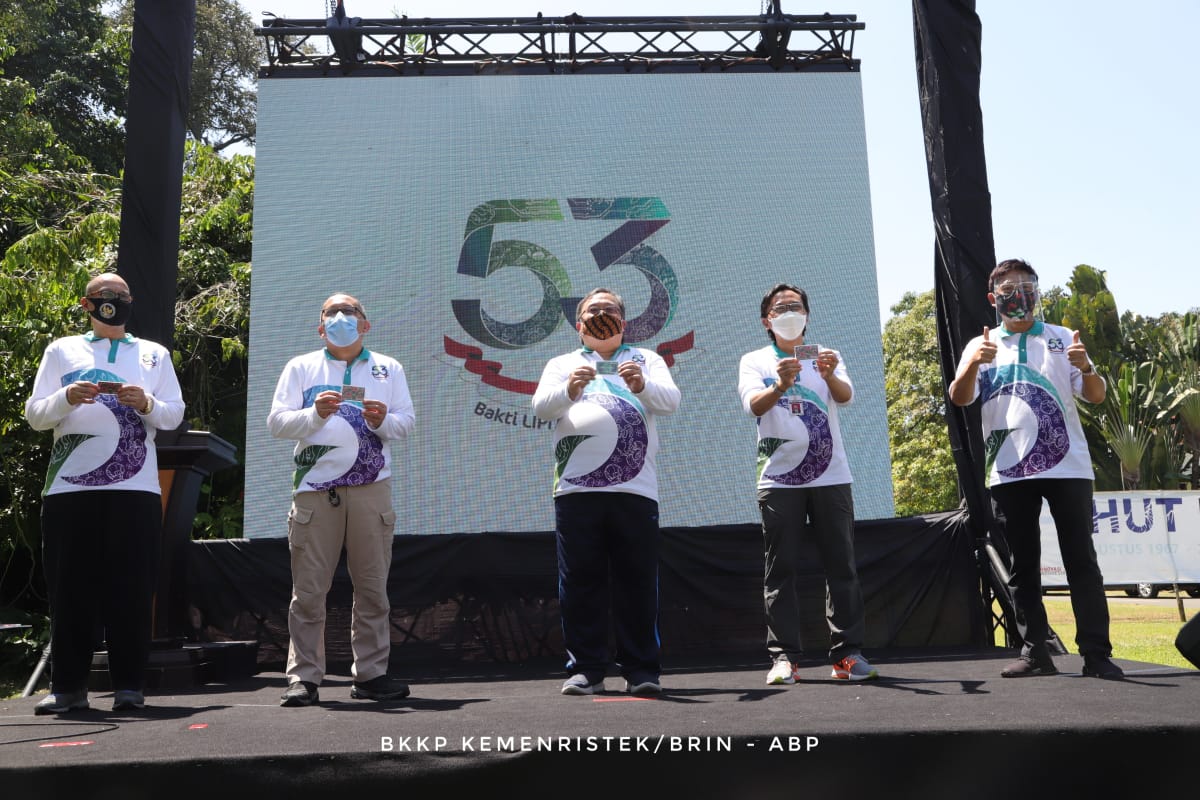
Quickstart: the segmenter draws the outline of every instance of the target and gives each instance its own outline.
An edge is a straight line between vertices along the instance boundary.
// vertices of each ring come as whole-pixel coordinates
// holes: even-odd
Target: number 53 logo
[[[579,297],[573,292],[566,269],[552,252],[535,243],[514,239],[495,239],[497,225],[543,221],[564,222],[561,205],[557,199],[533,199],[525,200],[493,200],[475,207],[469,215],[457,270],[458,274],[484,279],[505,268],[522,268],[532,273],[542,286],[543,296],[539,308],[527,319],[509,324],[489,316],[479,299],[455,299],[450,302],[459,325],[476,341],[497,349],[518,350],[545,340],[564,320],[573,326]],[[572,218],[577,221],[622,220],[626,222],[590,247],[599,272],[615,264],[634,266],[649,283],[650,299],[644,312],[628,321],[623,341],[633,344],[651,339],[669,325],[679,304],[678,279],[665,257],[644,241],[669,222],[669,214],[661,199],[654,197],[622,197],[614,198],[569,198],[567,202]],[[467,369],[483,377],[484,383],[530,395],[537,384],[500,376],[500,363],[483,361],[481,350],[446,339],[446,350],[451,356],[467,359]],[[681,339],[660,345],[659,352],[672,364],[671,356],[692,347],[691,333]]]
[[[555,255],[537,244],[514,239],[495,240],[494,233],[498,224],[564,220],[559,200],[496,200],[477,206],[469,215],[457,273],[483,279],[505,268],[522,268],[534,273],[544,291],[540,307],[529,319],[507,324],[489,316],[478,299],[451,300],[453,311],[461,327],[478,342],[500,349],[520,349],[536,343],[550,335],[564,319],[572,325],[579,297],[574,297],[567,272]],[[668,325],[678,304],[678,283],[674,272],[663,255],[643,241],[670,221],[666,207],[659,198],[625,198],[568,198],[571,215],[575,220],[626,220],[624,224],[590,248],[600,272],[615,264],[631,265],[641,272],[650,284],[651,298],[646,311],[628,322],[624,341],[634,343],[649,340]]]

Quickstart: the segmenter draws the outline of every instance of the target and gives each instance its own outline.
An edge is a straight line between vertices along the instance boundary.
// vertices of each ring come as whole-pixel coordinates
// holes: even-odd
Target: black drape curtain
[[[945,386],[953,379],[959,357],[966,343],[986,326],[994,326],[994,311],[987,301],[987,278],[995,264],[995,257],[979,95],[981,66],[981,23],[972,0],[913,0],[916,61],[935,231],[934,267],[940,361]],[[976,537],[982,537],[990,526],[991,515],[984,482],[984,454],[978,403],[961,409],[947,402],[947,421],[960,487]]]
[[[130,286],[135,302],[129,328],[135,334],[173,348],[173,342],[184,147],[195,30],[195,0],[135,0],[126,127],[126,149],[117,269]]]

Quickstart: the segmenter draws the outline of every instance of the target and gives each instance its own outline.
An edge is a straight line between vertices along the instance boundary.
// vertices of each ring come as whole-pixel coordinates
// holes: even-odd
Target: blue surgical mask
[[[358,326],[358,319],[354,317],[347,317],[343,312],[338,312],[334,318],[326,320],[324,324],[325,336],[329,343],[338,347],[347,347],[352,345],[359,339]]]

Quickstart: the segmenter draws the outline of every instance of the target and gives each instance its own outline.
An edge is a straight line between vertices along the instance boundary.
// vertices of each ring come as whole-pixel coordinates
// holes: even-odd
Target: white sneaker
[[[795,683],[794,670],[793,666],[788,659],[782,658],[777,660],[769,672],[766,681],[766,685],[789,685]]]

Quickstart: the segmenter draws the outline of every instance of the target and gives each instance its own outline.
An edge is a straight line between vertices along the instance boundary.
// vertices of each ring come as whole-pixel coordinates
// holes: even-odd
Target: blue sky
[[[981,99],[997,258],[1024,257],[1039,271],[1043,287],[1065,285],[1075,264],[1085,263],[1104,271],[1119,308],[1147,316],[1200,307],[1200,262],[1195,245],[1200,227],[1200,66],[1193,34],[1200,29],[1200,3],[1195,0],[1144,0],[1136,4],[1099,0],[977,0],[983,27],[983,65]],[[933,288],[933,230],[913,52],[911,4],[908,0],[841,0],[818,7],[783,0],[785,14],[850,13],[867,25],[855,38],[854,55],[861,60],[881,320],[905,292]],[[761,0],[345,0],[349,14],[364,17],[485,17],[583,14],[613,16],[757,14]],[[296,19],[324,16],[325,0],[240,0],[257,24],[265,10]]]

